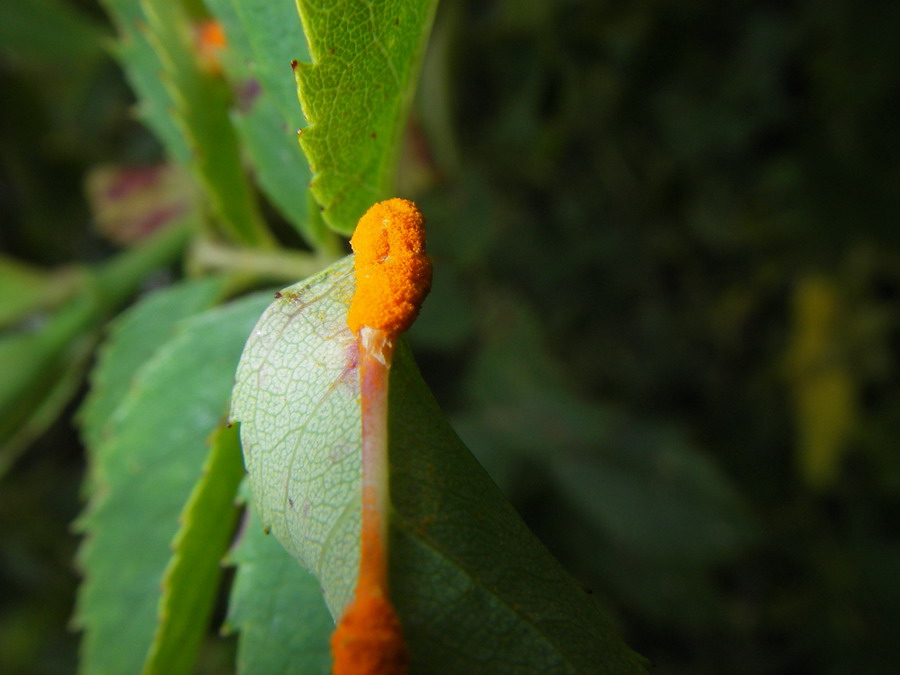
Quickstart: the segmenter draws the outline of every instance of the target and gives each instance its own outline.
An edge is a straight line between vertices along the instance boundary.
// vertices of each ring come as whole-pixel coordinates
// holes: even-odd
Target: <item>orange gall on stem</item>
[[[331,638],[331,646],[333,657],[333,675],[405,675],[408,670],[408,655],[399,620],[389,600],[376,588],[371,589],[359,587],[355,601],[348,608]]]
[[[363,325],[392,334],[401,333],[408,329],[417,316],[421,305],[430,288],[432,275],[431,264],[425,252],[424,217],[413,202],[397,198],[374,204],[360,220],[351,241],[351,245],[355,254],[356,291],[351,303],[348,315],[348,327],[357,334]]]

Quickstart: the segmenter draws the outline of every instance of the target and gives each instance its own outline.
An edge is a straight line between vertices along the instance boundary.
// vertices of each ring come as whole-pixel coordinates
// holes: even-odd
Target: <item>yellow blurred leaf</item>
[[[792,327],[787,355],[788,375],[795,416],[797,464],[804,481],[814,489],[827,489],[835,480],[857,418],[857,399],[856,384],[847,357],[845,346],[845,313],[840,295],[832,282],[822,276],[812,275],[801,280],[795,288],[792,309]]]

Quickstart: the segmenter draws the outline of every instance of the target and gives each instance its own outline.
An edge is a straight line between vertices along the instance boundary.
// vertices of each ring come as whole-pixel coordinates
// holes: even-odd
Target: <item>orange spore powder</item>
[[[433,270],[425,252],[424,218],[413,202],[397,198],[374,204],[360,220],[351,241],[355,256],[356,291],[351,301],[347,322],[350,329],[359,336],[361,397],[363,436],[363,479],[359,574],[354,599],[343,615],[332,637],[333,673],[337,675],[405,675],[408,671],[408,654],[399,619],[389,599],[386,536],[384,513],[387,490],[386,465],[387,413],[386,400],[393,336],[409,328],[430,288]]]
[[[377,587],[368,589],[358,588],[356,600],[346,611],[331,638],[334,675],[405,675],[408,670],[408,654],[397,615],[390,602]]]
[[[214,48],[222,48],[226,46],[226,39],[224,30],[221,24],[217,21],[210,19],[201,23],[198,28],[198,36],[201,43],[206,46]]]
[[[196,25],[194,30],[195,38],[195,45],[200,66],[206,72],[216,76],[221,75],[222,69],[220,58],[220,53],[227,45],[227,40],[223,27],[217,20],[207,19]]]
[[[362,520],[359,575],[353,601],[345,611],[331,639],[331,648],[333,660],[332,675],[407,675],[409,656],[399,618],[388,596],[388,563],[384,529],[377,489],[374,485],[364,485],[362,497]]]
[[[364,325],[394,334],[407,330],[417,316],[422,302],[430,289],[432,274],[431,264],[425,252],[424,218],[414,203],[399,197],[374,204],[360,220],[351,241],[351,245],[355,254],[356,291],[351,303],[348,318],[348,325],[355,334]]]

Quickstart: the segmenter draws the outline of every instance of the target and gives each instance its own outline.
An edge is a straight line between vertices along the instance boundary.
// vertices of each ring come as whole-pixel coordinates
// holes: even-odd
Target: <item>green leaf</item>
[[[306,58],[307,51],[301,28],[296,20],[296,11],[292,3],[257,0],[236,3],[231,0],[208,0],[207,4],[225,30],[228,46],[222,53],[222,62],[236,99],[236,107],[231,116],[255,167],[260,186],[298,231],[315,247],[329,249],[334,247],[333,235],[324,227],[320,219],[310,218],[307,186],[311,177],[309,167],[296,139],[296,132],[303,119],[290,64],[291,58]]]
[[[179,251],[184,242],[185,228],[181,225],[169,227],[153,236],[142,246],[117,256],[97,270],[76,296],[48,317],[39,317],[18,331],[0,337],[0,413],[0,474],[6,469],[28,442],[51,423],[71,394],[102,323],[110,312],[129,297],[149,271],[166,262]]]
[[[3,328],[38,310],[57,305],[77,291],[81,281],[74,270],[70,269],[48,272],[6,256],[0,256],[0,288],[4,289],[0,297],[0,328]]]
[[[254,245],[269,244],[272,239],[263,222],[252,191],[242,166],[238,141],[229,117],[230,93],[224,81],[214,73],[204,70],[198,59],[194,33],[195,27],[185,7],[179,2],[164,2],[160,0],[142,0],[141,5],[146,15],[149,37],[157,52],[163,67],[163,77],[175,104],[174,112],[191,150],[192,164],[215,213],[228,233],[238,242]]]
[[[444,420],[417,371],[405,343],[400,343],[391,369],[389,431],[391,473],[390,568],[392,594],[410,644],[413,672],[545,673],[550,672],[619,673],[644,672],[644,664],[614,634],[596,601],[582,590],[536,540]],[[332,614],[339,615],[354,591],[359,555],[360,465],[360,411],[355,339],[346,326],[346,310],[355,285],[349,257],[310,280],[284,290],[255,327],[239,366],[231,414],[242,422],[241,437],[254,497],[262,519],[288,550],[318,576]]]
[[[305,123],[298,97],[296,83],[291,65],[293,60],[304,61],[309,58],[309,52],[301,26],[298,22],[296,5],[292,2],[273,2],[266,0],[229,0],[246,37],[245,48],[241,48],[242,55],[253,62],[254,72],[263,88],[270,96],[275,106],[293,134]],[[215,0],[217,6],[226,0]]]
[[[80,526],[88,533],[78,556],[86,577],[79,594],[76,622],[83,630],[81,671],[85,673],[139,673],[153,641],[162,579],[171,555],[170,546],[179,527],[179,516],[201,474],[207,452],[206,441],[224,411],[233,380],[234,369],[247,334],[269,298],[255,295],[193,317],[181,325],[181,330],[140,369],[133,386],[114,415],[108,436],[95,451],[96,491]]]
[[[182,524],[173,546],[175,552],[165,573],[159,622],[151,651],[143,670],[145,674],[175,675],[193,673],[201,640],[206,635],[223,569],[221,563],[234,529],[237,515],[235,495],[244,475],[237,428],[218,427],[210,440],[211,449],[200,480],[196,485],[181,517]]]
[[[595,673],[646,673],[644,661],[620,641],[596,600],[565,572],[528,529],[443,418],[413,362],[409,351],[402,342],[393,365],[390,386],[391,492],[395,514],[391,522],[391,579],[393,598],[401,615],[413,655],[413,669],[439,667],[429,672],[541,673],[550,672]]]
[[[321,589],[316,579],[299,565],[273,537],[265,534],[252,506],[249,506],[240,542],[233,555],[233,561],[238,568],[230,599],[227,628],[239,631],[238,641],[237,672],[241,675],[300,673],[304,675],[326,675],[331,672],[329,640],[334,624],[322,599]]]
[[[50,356],[47,352],[26,350],[25,360],[21,360],[22,353],[15,349],[7,351],[8,344],[6,340],[0,341],[0,372],[8,373],[16,380],[16,375],[27,374],[19,383],[27,382],[18,392],[19,396],[7,400],[0,415],[4,421],[0,426],[0,479],[4,476],[33,441],[40,437],[57,418],[81,386],[90,358],[94,344],[93,334],[76,336],[58,358]],[[27,337],[24,342],[35,346]],[[50,363],[42,361],[49,356]],[[20,342],[18,346],[27,346]]]
[[[73,4],[56,0],[5,0],[0,6],[0,43],[4,52],[13,54],[24,60],[51,60],[96,55],[100,48],[100,42],[104,35],[102,28]]]
[[[237,109],[233,115],[234,123],[243,139],[249,155],[257,171],[257,178],[261,187],[288,220],[314,249],[334,252],[337,247],[333,234],[325,227],[320,219],[312,218],[308,190],[311,174],[305,158],[296,140],[296,132],[285,125],[271,101],[260,91],[245,109]],[[246,87],[251,89],[255,86],[253,80],[248,78],[244,82]]]
[[[436,0],[409,1],[395,0],[376,3],[362,3],[346,0],[325,3],[318,0],[298,0],[298,5],[312,60],[312,64],[300,63],[295,71],[303,109],[310,126],[302,131],[300,140],[314,175],[311,190],[322,207],[325,222],[342,234],[351,234],[358,220],[373,203],[391,196],[397,157],[402,144],[401,137],[436,6]]]
[[[0,366],[4,375],[0,380],[0,444],[5,444],[45,401],[48,390],[53,389],[58,377],[84,356],[87,348],[95,339],[101,311],[95,298],[86,290],[44,321],[0,338]],[[2,464],[7,465],[17,452],[4,447]]]
[[[172,95],[162,79],[163,65],[147,34],[145,17],[140,0],[101,0],[102,5],[115,22],[119,38],[113,49],[137,98],[139,116],[161,141],[169,155],[181,164],[186,165],[190,162],[190,153],[186,139],[171,112],[176,106]]]
[[[97,362],[91,374],[91,387],[79,414],[83,438],[89,451],[98,446],[110,424],[112,414],[129,392],[135,374],[162,344],[169,339],[180,321],[212,306],[223,290],[223,281],[209,277],[203,280],[182,282],[148,295],[113,323],[108,338],[100,349]]]

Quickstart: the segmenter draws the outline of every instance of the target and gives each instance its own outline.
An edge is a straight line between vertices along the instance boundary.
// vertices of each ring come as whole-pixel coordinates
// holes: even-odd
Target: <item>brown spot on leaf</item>
[[[236,97],[237,106],[240,113],[247,114],[251,111],[254,103],[261,93],[261,85],[257,79],[252,78],[241,83],[237,86]]]

